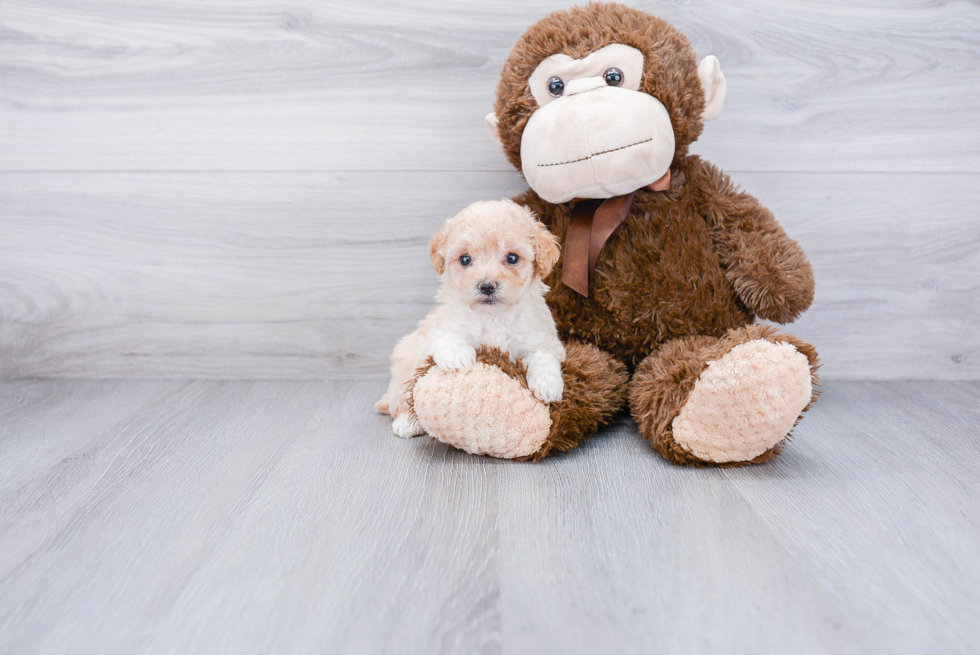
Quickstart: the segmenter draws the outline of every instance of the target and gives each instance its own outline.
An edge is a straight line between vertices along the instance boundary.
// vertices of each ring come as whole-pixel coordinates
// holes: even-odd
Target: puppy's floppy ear
[[[536,227],[533,242],[533,247],[535,258],[534,264],[540,277],[545,278],[550,274],[560,257],[560,247],[557,238],[540,222],[535,220]]]
[[[430,242],[430,258],[438,275],[442,275],[445,270],[445,258],[441,251],[448,238],[448,234],[445,228],[443,228],[433,236]]]

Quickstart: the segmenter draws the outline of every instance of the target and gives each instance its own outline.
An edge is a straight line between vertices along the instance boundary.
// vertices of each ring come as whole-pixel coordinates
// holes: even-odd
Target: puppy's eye
[[[621,86],[623,82],[623,74],[621,70],[617,68],[609,68],[604,74],[604,78],[608,86]]]
[[[550,94],[555,97],[559,97],[563,95],[565,88],[565,84],[561,78],[557,77],[552,77],[548,83],[548,89]]]
[[[506,262],[511,265],[516,265],[520,261],[520,257],[514,253],[509,253],[506,257]]]
[[[472,260],[470,255],[464,253],[459,259],[461,266],[466,267],[470,265]]]

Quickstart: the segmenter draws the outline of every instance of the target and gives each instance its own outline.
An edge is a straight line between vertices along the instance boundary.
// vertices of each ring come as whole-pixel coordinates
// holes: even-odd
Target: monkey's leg
[[[624,365],[594,346],[570,341],[566,346],[567,355],[563,367],[564,392],[562,400],[548,405],[536,399],[528,388],[524,366],[513,363],[497,349],[479,352],[476,366],[466,371],[453,372],[431,367],[420,370],[412,389],[411,404],[416,415],[429,434],[439,440],[471,453],[510,459],[540,459],[552,453],[570,450],[595,434],[599,426],[610,421],[626,400],[628,374]]]
[[[630,385],[630,404],[635,422],[656,451],[673,463],[695,466],[736,466],[760,463],[773,459],[781,452],[782,442],[816,398],[813,387],[817,382],[817,354],[813,347],[792,336],[778,334],[774,328],[760,324],[731,330],[721,338],[695,336],[677,339],[664,344],[637,367]]]

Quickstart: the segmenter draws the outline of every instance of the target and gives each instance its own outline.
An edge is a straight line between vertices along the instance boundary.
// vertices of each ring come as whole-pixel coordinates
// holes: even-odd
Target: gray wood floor
[[[391,437],[388,420],[370,411],[383,382],[60,381],[0,382],[0,653],[501,652],[976,653],[980,627],[980,382],[831,382],[782,458],[768,465],[743,470],[689,470],[666,465],[643,443],[627,417],[573,453],[532,465],[477,458],[424,439],[405,441]]]

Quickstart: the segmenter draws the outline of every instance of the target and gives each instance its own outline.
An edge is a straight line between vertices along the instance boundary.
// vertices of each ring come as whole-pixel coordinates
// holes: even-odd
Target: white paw
[[[425,431],[421,424],[418,420],[407,413],[402,413],[393,420],[392,425],[393,431],[396,436],[404,438],[411,438],[423,434]]]
[[[472,367],[476,361],[476,350],[471,346],[463,344],[441,344],[434,348],[432,354],[435,364],[441,369],[451,371],[466,370]]]
[[[533,367],[528,369],[527,378],[528,385],[535,396],[540,400],[547,403],[559,401],[562,399],[564,384],[560,369],[557,372],[548,368],[540,367]]]

